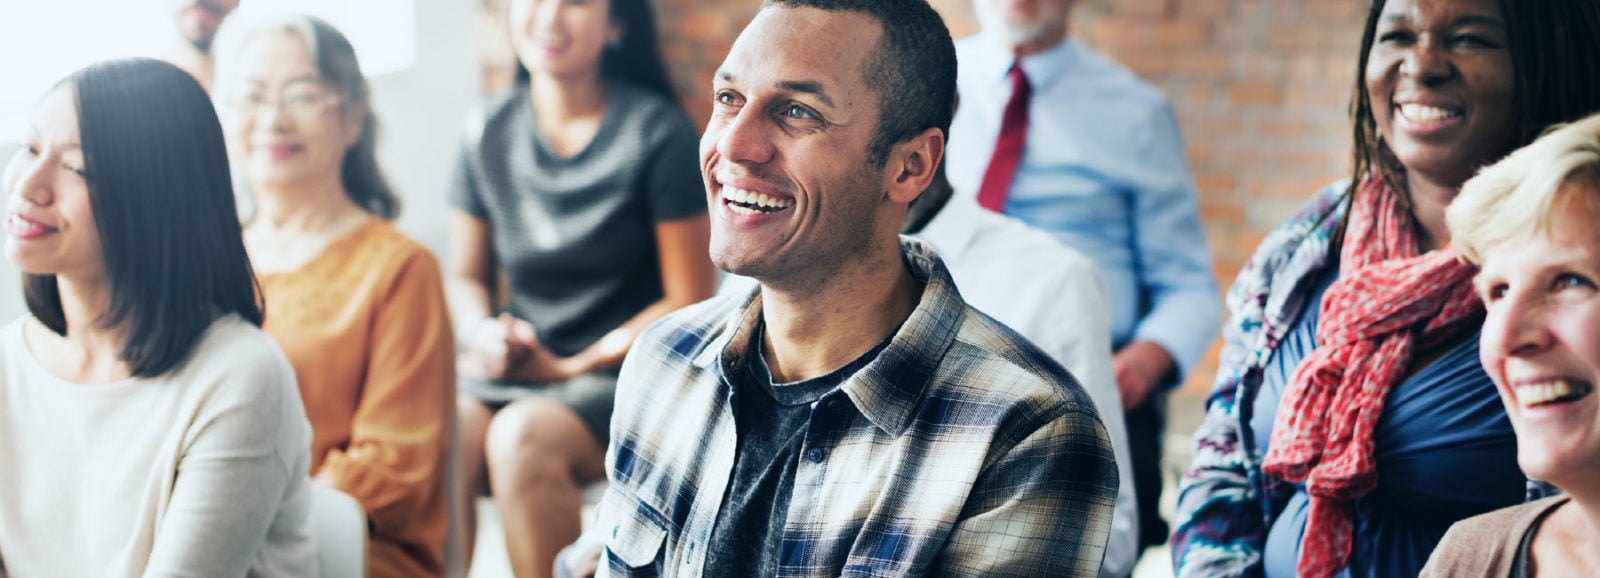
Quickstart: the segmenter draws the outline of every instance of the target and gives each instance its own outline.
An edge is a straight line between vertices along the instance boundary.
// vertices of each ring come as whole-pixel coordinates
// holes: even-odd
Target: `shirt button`
[[[835,397],[824,401],[823,406],[827,409],[834,409],[840,406],[841,402],[839,398]]]
[[[807,459],[814,463],[822,462],[825,453],[821,448],[813,447],[808,450],[806,454]]]

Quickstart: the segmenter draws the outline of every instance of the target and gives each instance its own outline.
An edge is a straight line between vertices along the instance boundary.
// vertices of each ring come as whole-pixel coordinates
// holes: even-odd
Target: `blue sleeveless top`
[[[1449,526],[1457,520],[1523,502],[1525,479],[1517,464],[1514,433],[1492,382],[1481,367],[1477,352],[1480,334],[1475,333],[1390,390],[1374,435],[1378,482],[1375,490],[1355,501],[1355,526],[1349,565],[1339,577],[1416,577]],[[1249,425],[1259,448],[1258,460],[1266,454],[1281,396],[1302,359],[1316,347],[1315,336],[1323,293],[1337,279],[1339,267],[1333,262],[1313,280],[1317,285],[1310,300],[1266,366]],[[1266,578],[1293,578],[1310,504],[1303,485],[1281,485],[1273,493],[1273,520],[1264,550],[1263,564]]]

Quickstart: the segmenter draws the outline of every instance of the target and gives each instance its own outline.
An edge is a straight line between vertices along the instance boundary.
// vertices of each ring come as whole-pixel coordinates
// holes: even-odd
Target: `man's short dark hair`
[[[829,11],[849,11],[863,13],[877,20],[883,28],[883,36],[874,54],[870,56],[864,74],[866,84],[880,95],[880,116],[875,135],[868,152],[870,161],[879,166],[886,162],[889,151],[894,145],[908,140],[930,127],[939,128],[948,137],[954,109],[957,68],[953,40],[942,19],[926,0],[766,0],[765,6],[809,7]]]
[[[120,356],[136,377],[155,377],[174,369],[187,358],[207,328],[221,315],[232,313],[257,326],[263,321],[255,279],[243,242],[221,127],[208,95],[190,75],[166,62],[141,58],[103,62],[81,70],[57,85],[75,89],[89,200],[100,241],[110,299],[107,309],[94,321],[104,327],[126,327],[126,338]],[[52,331],[65,336],[67,329],[55,275],[28,275],[24,279],[24,295],[31,314]]]

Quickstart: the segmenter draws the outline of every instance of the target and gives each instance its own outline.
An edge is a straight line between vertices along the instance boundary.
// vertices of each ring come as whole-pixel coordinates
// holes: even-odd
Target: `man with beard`
[[[607,458],[609,486],[590,535],[604,543],[604,568],[613,576],[1096,576],[1101,565],[1119,481],[1112,446],[1091,399],[1059,363],[1010,329],[965,304],[938,255],[924,242],[898,236],[910,202],[927,189],[941,160],[954,102],[956,61],[947,28],[925,0],[767,0],[713,78],[713,111],[699,149],[712,217],[710,255],[720,269],[755,279],[760,286],[742,295],[707,301],[665,317],[641,335],[621,370]]]
[[[1047,231],[1096,262],[1112,306],[1113,373],[1125,408],[1139,510],[1138,541],[1113,535],[1104,576],[1117,577],[1129,574],[1143,546],[1164,543],[1169,530],[1157,511],[1161,489],[1160,466],[1168,393],[1206,352],[1220,325],[1220,300],[1198,214],[1198,203],[1175,115],[1162,93],[1121,67],[1069,38],[1069,16],[1076,0],[973,0],[983,31],[958,43],[960,107],[953,122],[948,171],[957,194],[976,197],[978,204]]]
[[[238,7],[240,0],[177,0],[168,4],[174,10],[176,27],[182,40],[164,59],[193,75],[205,89],[210,90],[214,72],[213,56],[211,51],[214,38],[224,19]]]

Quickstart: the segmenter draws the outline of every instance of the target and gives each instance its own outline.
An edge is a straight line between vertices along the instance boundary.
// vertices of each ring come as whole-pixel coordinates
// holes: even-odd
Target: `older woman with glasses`
[[[398,202],[375,161],[376,125],[365,82],[350,43],[328,23],[305,15],[255,21],[242,14],[229,21],[220,35],[217,92],[236,173],[256,204],[243,232],[267,305],[266,332],[278,341],[292,364],[313,430],[311,473],[314,482],[353,495],[367,513],[371,537],[368,547],[369,577],[441,576],[448,519],[443,477],[454,411],[454,350],[439,266],[431,254],[387,222],[398,212]]]
[[[1454,525],[1422,573],[1426,576],[1600,576],[1600,398],[1594,387],[1600,380],[1600,231],[1593,225],[1600,217],[1600,116],[1593,116],[1550,133],[1469,181],[1446,216],[1460,254],[1481,268],[1474,282],[1487,311],[1479,355],[1517,434],[1518,462],[1526,476],[1554,484],[1566,494],[1478,516]]]

